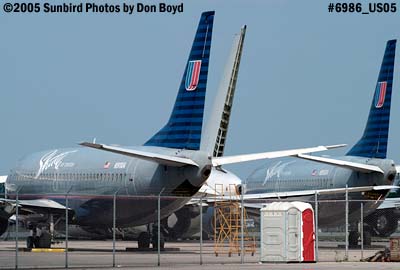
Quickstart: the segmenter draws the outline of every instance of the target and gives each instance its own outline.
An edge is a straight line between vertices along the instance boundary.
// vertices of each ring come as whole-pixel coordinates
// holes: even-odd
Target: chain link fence
[[[59,216],[47,216],[47,223],[38,217],[37,224],[26,224],[26,213],[17,212],[10,220],[7,231],[1,236],[0,249],[0,268],[38,268],[59,267],[64,268],[75,267],[162,266],[185,265],[258,263],[260,259],[260,209],[262,205],[275,201],[290,201],[285,199],[263,200],[249,200],[241,201],[239,197],[226,200],[203,198],[176,197],[157,195],[144,197],[138,196],[119,195],[117,190],[114,194],[105,196],[95,196],[99,207],[98,214],[107,220],[98,226],[75,224],[85,216],[85,212],[75,213],[68,208],[79,200],[87,200],[86,203],[95,203],[90,201],[93,196],[71,193],[60,196],[57,201],[67,206]],[[394,203],[390,205],[379,200],[361,201],[334,199],[324,200],[315,195],[301,201],[312,204],[315,217],[315,234],[316,260],[322,262],[360,261],[372,257],[378,252],[390,247],[390,240],[400,236],[398,229],[399,212]],[[137,226],[125,226],[126,206],[133,203],[139,207],[152,204],[151,224]],[[165,215],[177,201],[186,205],[171,215]],[[17,194],[17,210],[19,199]]]

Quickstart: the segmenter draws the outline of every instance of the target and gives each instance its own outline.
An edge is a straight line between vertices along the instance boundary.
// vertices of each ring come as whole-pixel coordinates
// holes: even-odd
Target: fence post
[[[203,196],[202,198],[201,196],[199,205],[200,217],[200,265],[204,264],[203,263],[202,253],[203,243],[203,217],[202,208]]]
[[[68,233],[69,235],[68,226],[69,214],[68,210],[69,206],[68,196],[71,190],[72,190],[72,185],[67,192],[66,194],[65,203],[65,207],[66,211],[65,216],[66,216],[65,223],[65,268],[68,268]]]
[[[116,229],[116,197],[118,192],[120,191],[121,187],[119,187],[117,191],[113,194],[113,269],[115,266],[115,253]]]
[[[363,230],[363,202],[361,202],[360,208],[361,214],[360,223],[361,243],[361,261],[363,258],[363,254],[364,242],[363,235],[364,237]]]
[[[315,192],[315,225],[315,259],[317,263],[318,261],[318,247],[319,249],[318,243],[319,239],[318,238],[318,194],[316,190]]]
[[[344,260],[347,261],[348,261],[348,244],[349,246],[348,239],[349,235],[348,228],[348,216],[349,212],[348,205],[348,185],[346,185],[345,202],[345,256]]]
[[[244,262],[244,211],[243,194],[243,188],[245,187],[242,187],[242,191],[240,195],[241,203],[241,264],[245,263]]]
[[[165,188],[163,188],[159,194],[158,197],[158,208],[157,206],[158,224],[157,228],[158,232],[157,239],[158,257],[158,266],[160,266],[160,225],[161,227],[160,218],[160,211],[161,205],[160,207],[161,202],[160,201],[162,192],[163,192]]]
[[[19,194],[20,188],[18,188],[16,192],[16,218],[15,237],[16,245],[15,243],[16,248],[15,261],[15,269],[18,269],[18,264],[19,248],[18,244],[19,238],[18,233],[19,235],[19,229],[18,231],[19,223]]]

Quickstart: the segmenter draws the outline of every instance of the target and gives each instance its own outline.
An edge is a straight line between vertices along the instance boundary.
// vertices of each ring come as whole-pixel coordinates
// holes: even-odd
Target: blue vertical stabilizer
[[[198,27],[186,65],[180,85],[178,93],[172,113],[166,125],[144,144],[147,146],[156,146],[172,148],[199,150],[200,146],[206,90],[211,43],[214,15],[214,11],[210,11],[202,13]]]
[[[374,93],[369,115],[367,123],[362,137],[351,149],[346,155],[386,159],[389,127],[391,100],[393,77],[395,57],[396,40],[389,40],[387,43],[386,48]]]

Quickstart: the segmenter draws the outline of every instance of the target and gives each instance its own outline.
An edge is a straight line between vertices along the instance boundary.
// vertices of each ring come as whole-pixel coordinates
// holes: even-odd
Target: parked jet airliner
[[[245,188],[246,198],[270,198],[280,196],[281,198],[311,195],[317,191],[320,195],[320,199],[344,199],[343,193],[332,194],[332,190],[339,189],[343,190],[347,185],[349,191],[362,191],[362,186],[375,186],[392,184],[396,174],[396,169],[394,161],[386,158],[389,129],[389,124],[391,101],[395,56],[396,40],[388,40],[371,104],[368,120],[362,137],[350,150],[345,156],[332,158],[299,154],[293,155],[301,159],[286,159],[268,164],[254,171],[245,182]],[[349,239],[350,244],[356,245],[358,237],[356,229],[360,214],[360,200],[370,200],[364,204],[364,216],[368,215],[375,211],[379,205],[377,199],[383,199],[389,190],[376,188],[376,190],[362,193],[350,193],[349,199],[354,201],[349,204],[349,220],[351,225]],[[319,203],[319,226],[327,226],[344,225],[344,204]],[[368,243],[371,238],[364,236]]]
[[[16,167],[12,169],[6,180],[7,198],[0,200],[0,234],[7,228],[7,220],[15,211],[17,192],[19,197],[20,212],[28,222],[31,218],[39,219],[50,224],[64,217],[66,198],[66,194],[72,194],[69,198],[69,206],[74,223],[84,226],[109,226],[112,222],[113,194],[118,193],[117,208],[117,226],[122,227],[148,224],[157,220],[157,199],[147,197],[156,195],[171,196],[169,200],[163,200],[161,207],[161,218],[165,218],[187,203],[209,177],[212,167],[226,164],[314,152],[333,148],[323,146],[308,148],[226,157],[213,157],[206,151],[200,147],[202,132],[203,117],[214,16],[214,11],[202,13],[185,68],[171,116],[166,125],[142,146],[136,147],[119,147],[86,142],[80,144],[85,148],[54,149],[28,155],[20,160]],[[50,247],[50,240],[42,240],[36,246],[43,247]],[[32,243],[28,242],[28,247],[32,247]],[[145,243],[150,242],[145,238]]]

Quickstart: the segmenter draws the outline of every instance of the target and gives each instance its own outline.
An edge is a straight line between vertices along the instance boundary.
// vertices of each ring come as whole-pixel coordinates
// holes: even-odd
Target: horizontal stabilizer
[[[326,146],[321,146],[308,148],[294,149],[290,150],[276,151],[260,153],[252,154],[238,155],[234,156],[214,157],[212,161],[213,166],[219,166],[227,164],[237,163],[257,160],[264,159],[276,158],[290,156],[295,156],[300,154],[324,151],[331,149],[342,147],[346,146],[346,144],[340,144],[336,145]]]
[[[332,165],[345,168],[364,173],[370,173],[375,172],[384,173],[382,169],[377,166],[347,161],[329,158],[323,157],[313,156],[301,154],[298,154],[297,157],[304,159]]]
[[[80,145],[101,150],[115,153],[128,156],[156,162],[165,165],[169,166],[180,167],[189,165],[198,167],[198,164],[192,160],[188,158],[179,157],[160,154],[124,148],[105,145],[106,144],[100,144],[85,142],[79,144]]]

